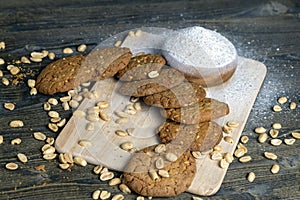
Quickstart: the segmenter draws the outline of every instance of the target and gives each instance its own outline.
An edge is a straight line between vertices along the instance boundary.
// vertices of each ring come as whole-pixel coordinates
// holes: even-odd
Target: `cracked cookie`
[[[223,137],[222,132],[222,127],[214,122],[205,122],[197,124],[189,125],[172,122],[164,122],[159,128],[158,134],[162,143],[170,143],[174,145],[179,145],[179,144],[187,146],[192,151],[199,151],[203,152],[208,150],[219,144]]]
[[[228,114],[229,114],[229,108],[228,104],[225,103],[211,98],[204,98],[203,100],[191,106],[179,108],[161,109],[161,115],[173,121],[188,124],[197,124],[203,122],[210,121],[214,119],[219,118]]]
[[[160,93],[158,93],[144,97],[143,99],[146,104],[149,105],[166,108],[176,108],[190,106],[197,102],[198,102],[205,98],[206,94],[206,93],[203,87],[198,84],[194,83],[184,82],[179,85],[175,87]]]
[[[144,55],[140,55],[133,57],[132,57],[130,61],[126,67],[118,71],[116,75],[117,78],[122,81],[133,81],[146,79],[148,78],[148,74],[152,71],[158,71],[158,73],[161,69],[166,63],[165,59],[160,55],[152,54],[142,54]]]
[[[175,196],[187,190],[189,187],[196,173],[196,164],[195,160],[191,154],[180,146],[167,144],[168,145],[158,144],[144,149],[134,154],[125,169],[123,176],[123,182],[127,185],[134,191],[139,194],[145,196],[158,197],[158,196],[162,197]]]
[[[165,91],[178,85],[182,83],[185,79],[183,73],[182,73],[175,69],[163,69],[157,77],[153,78],[146,79],[138,81],[127,82],[121,85],[119,89],[118,90],[120,94],[129,96],[133,96],[137,97],[146,96]]]

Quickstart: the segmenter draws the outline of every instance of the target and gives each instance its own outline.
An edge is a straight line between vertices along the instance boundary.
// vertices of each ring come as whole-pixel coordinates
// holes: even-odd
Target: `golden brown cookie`
[[[195,160],[189,151],[185,151],[181,146],[169,145],[171,144],[165,145],[161,144],[159,145],[155,145],[144,149],[133,155],[133,156],[126,167],[123,176],[123,182],[127,185],[134,191],[139,194],[144,196],[159,197],[164,197],[175,196],[187,190],[189,187],[196,173],[196,165]]]
[[[148,77],[148,73],[152,71],[158,71],[158,73],[161,69],[166,63],[165,59],[160,55],[152,54],[142,54],[144,55],[139,55],[131,58],[131,59],[127,66],[119,71],[116,75],[116,77],[122,81],[131,81],[147,79]]]
[[[191,106],[179,108],[173,108],[162,110],[161,111],[162,116],[163,116],[173,121],[181,123],[190,124],[198,124],[202,122],[210,121],[214,119],[219,118],[228,114],[229,114],[229,108],[228,104],[225,103],[211,98],[204,98],[203,100]]]
[[[127,82],[120,86],[119,90],[118,90],[120,94],[129,96],[133,96],[138,97],[150,95],[164,91],[174,87],[182,83],[185,79],[183,73],[179,72],[178,70],[172,69],[163,69],[161,71],[157,77],[153,78],[146,79],[138,81]]]
[[[166,108],[176,108],[190,106],[204,99],[206,95],[206,93],[204,89],[201,85],[194,83],[184,82],[175,87],[165,91],[151,95],[144,97],[143,99],[146,104],[149,105]]]
[[[77,81],[80,82],[87,82],[87,80],[94,80],[92,81],[100,80],[106,78],[112,77],[120,70],[126,67],[129,62],[131,58],[132,54],[129,48],[112,47],[108,47],[108,48],[97,49],[88,54],[81,67],[79,73],[78,71]]]
[[[76,79],[77,73],[85,56],[81,55],[76,55],[69,57],[60,59],[50,64],[44,68],[40,74],[38,75],[36,83],[36,87],[40,93],[49,94],[53,94],[59,92],[64,92],[69,90],[73,88],[77,85],[76,83]]]
[[[109,48],[99,49],[89,54],[88,56],[78,55],[60,59],[50,64],[44,68],[37,78],[36,87],[40,93],[49,94],[53,94],[59,92],[65,92],[83,83],[93,81],[100,80],[108,77],[112,77],[119,70],[124,68],[128,63],[130,59],[132,54],[128,48],[121,48],[113,47]]]
[[[211,149],[218,144],[219,144],[223,137],[222,132],[222,127],[214,122],[203,122],[199,124],[191,125],[181,124],[173,122],[167,121],[162,124],[159,129],[159,136],[162,143],[171,143],[174,145],[179,145],[179,144],[187,146],[192,151],[200,151],[202,152]]]

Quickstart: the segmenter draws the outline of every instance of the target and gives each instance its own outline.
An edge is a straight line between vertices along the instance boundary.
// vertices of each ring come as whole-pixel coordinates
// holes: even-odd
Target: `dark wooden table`
[[[280,122],[283,127],[280,131],[280,137],[285,138],[284,135],[295,129],[300,129],[300,19],[300,2],[296,0],[276,0],[272,1],[260,0],[244,1],[240,0],[186,1],[182,0],[154,1],[121,1],[71,0],[67,1],[9,0],[0,0],[0,41],[6,41],[6,50],[0,50],[0,56],[7,61],[19,59],[23,54],[28,56],[31,51],[45,49],[56,52],[58,58],[62,57],[61,50],[65,47],[76,48],[79,44],[86,43],[89,51],[102,40],[114,34],[130,29],[145,26],[172,28],[179,28],[197,25],[216,30],[229,38],[238,50],[239,55],[261,61],[267,66],[268,72],[266,78],[242,134],[251,138],[246,147],[253,159],[250,163],[240,163],[236,160],[231,164],[220,190],[217,194],[211,197],[203,197],[203,199],[300,199],[300,144],[298,139],[293,146],[282,145],[275,147],[268,144],[259,144],[253,129],[258,126],[264,126],[269,129],[274,122]],[[0,133],[4,138],[4,144],[0,144],[0,199],[90,199],[93,191],[99,188],[108,190],[114,194],[119,192],[118,187],[111,187],[99,180],[98,176],[92,173],[92,164],[85,167],[74,166],[71,172],[64,171],[58,168],[58,160],[48,161],[43,160],[40,148],[45,143],[33,139],[32,134],[36,131],[42,131],[49,137],[56,137],[58,133],[53,133],[47,128],[48,120],[47,114],[42,110],[42,104],[50,97],[45,95],[30,96],[28,87],[20,80],[19,84],[6,86],[0,84]],[[298,106],[295,110],[289,110],[288,104],[284,105],[283,111],[276,113],[271,110],[279,96],[287,96],[290,101],[295,101]],[[51,61],[47,60],[39,64],[24,65],[21,70],[28,73],[31,69],[35,75]],[[22,119],[26,125],[22,128],[12,129],[8,124],[12,119]],[[279,156],[276,161],[266,160],[263,156],[263,151],[273,151]],[[25,164],[20,163],[15,156],[20,152],[25,153],[29,158],[29,162]],[[21,167],[15,171],[6,170],[4,165],[9,162],[16,162]],[[2,105],[6,102],[15,102],[17,108],[13,111],[5,110]],[[278,174],[271,174],[270,169],[273,163],[277,163],[282,167]],[[250,184],[246,179],[247,173],[251,171],[256,172],[256,180]],[[192,199],[192,194],[184,193],[174,198],[169,199]],[[11,145],[10,141],[19,136],[23,142],[19,145]],[[11,78],[5,65],[0,65],[5,77]],[[34,167],[45,164],[45,172],[37,171]],[[135,199],[138,195],[130,194],[124,199]],[[68,118],[72,113],[61,111],[62,115]],[[22,79],[26,82],[30,75]]]

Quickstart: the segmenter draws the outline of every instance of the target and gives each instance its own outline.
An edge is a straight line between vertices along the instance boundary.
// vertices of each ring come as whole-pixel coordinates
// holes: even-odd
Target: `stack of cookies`
[[[183,73],[173,68],[166,66],[166,62],[162,56],[151,54],[144,54],[132,58],[129,63],[121,72],[117,73],[117,78],[125,82],[120,86],[119,91],[122,95],[141,97],[145,104],[161,108],[161,115],[165,117],[166,121],[159,127],[158,132],[159,137],[162,144],[149,147],[140,151],[132,158],[127,167],[124,174],[123,179],[129,187],[139,194],[146,196],[174,196],[186,190],[190,185],[196,172],[195,167],[195,160],[191,155],[191,151],[198,151],[203,152],[211,149],[219,143],[223,137],[221,126],[212,121],[229,113],[229,108],[227,104],[211,98],[206,98],[206,91],[201,85],[196,83],[187,81],[184,77]]]
[[[195,158],[191,155],[191,151],[206,151],[212,148],[220,142],[222,138],[222,128],[212,120],[229,114],[229,108],[227,104],[211,98],[207,98],[205,89],[199,84],[194,82],[190,82],[185,79],[185,74],[177,70],[166,65],[166,60],[161,55],[149,54],[143,54],[133,57],[130,49],[126,48],[111,47],[94,51],[87,56],[79,55],[61,59],[47,66],[40,74],[37,79],[37,88],[41,93],[48,94],[53,94],[59,92],[65,92],[85,82],[101,80],[105,78],[114,77],[122,81],[122,85],[117,89],[120,94],[128,96],[140,97],[147,105],[161,108],[161,113],[166,119],[158,129],[158,134],[162,143],[160,144],[148,147],[135,153],[129,162],[124,172],[123,181],[135,192],[144,196],[174,196],[188,189],[196,173],[196,163]]]

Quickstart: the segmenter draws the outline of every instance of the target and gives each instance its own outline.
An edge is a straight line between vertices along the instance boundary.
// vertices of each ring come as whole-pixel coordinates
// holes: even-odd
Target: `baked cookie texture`
[[[222,131],[222,127],[214,122],[204,122],[199,124],[191,125],[181,124],[173,122],[167,121],[162,124],[159,128],[158,134],[162,143],[167,144],[165,143],[170,143],[174,145],[184,145],[192,151],[198,151],[203,152],[213,148],[215,146],[221,142],[223,136]]]
[[[165,69],[161,70],[160,75],[155,78],[151,78],[138,81],[126,82],[120,86],[118,90],[120,94],[129,96],[133,96],[137,97],[146,96],[165,91],[178,85],[182,83],[185,79],[183,73],[178,71],[178,70],[170,68],[171,69]]]
[[[117,78],[122,81],[133,81],[147,79],[148,77],[148,73],[152,71],[158,71],[158,73],[161,69],[166,63],[165,59],[160,55],[152,54],[142,54],[144,55],[140,55],[133,57],[132,57],[130,61],[126,67],[118,71],[116,75]]]
[[[165,151],[158,153],[156,150],[159,145],[155,145],[146,148],[133,155],[131,159],[125,169],[123,176],[123,182],[127,185],[134,191],[139,194],[144,196],[159,197],[166,197],[175,196],[187,190],[191,184],[196,172],[196,164],[195,160],[189,151],[184,150],[181,146],[173,145],[165,145]],[[172,162],[166,159],[168,152],[178,156],[176,160]],[[161,161],[163,160],[163,167],[159,169],[157,167],[157,162]]]
[[[64,92],[69,90],[73,88],[79,84],[77,83],[76,82],[76,77],[80,67],[85,57],[86,56],[80,55],[74,55],[76,56],[72,56],[65,58],[63,58],[51,63],[47,66],[41,72],[38,76],[36,82],[36,87],[39,92],[45,94],[51,94],[49,95],[59,92]]]
[[[109,48],[99,49],[92,52],[88,56],[78,55],[72,56],[65,58],[60,59],[50,64],[44,68],[37,78],[36,86],[39,92],[46,94],[54,94],[60,92],[65,92],[81,84],[86,82],[95,81],[114,76],[119,70],[124,68],[128,63],[132,55],[129,48],[121,48],[113,47]]]
[[[200,85],[196,83],[195,83],[184,82],[179,85],[178,85],[171,89],[169,89],[163,92],[150,95],[143,98],[143,101],[148,105],[166,108],[178,108],[183,107],[190,106],[204,99],[206,95],[206,92],[204,88]]]
[[[126,67],[129,62],[131,58],[132,54],[129,48],[112,47],[108,47],[108,48],[97,49],[88,54],[82,65],[79,72],[78,73],[78,82],[83,82],[89,80],[95,81],[100,80],[107,78],[113,77],[118,71]]]
[[[211,98],[204,98],[203,100],[194,105],[180,108],[161,109],[161,115],[166,118],[179,123],[190,124],[198,124],[202,122],[205,122],[210,121],[214,119],[222,117],[228,114],[229,114],[229,108],[228,104],[225,103]]]

